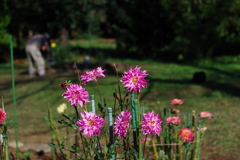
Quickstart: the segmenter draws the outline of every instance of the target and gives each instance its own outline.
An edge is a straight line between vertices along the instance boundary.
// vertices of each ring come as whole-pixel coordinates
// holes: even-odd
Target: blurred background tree
[[[200,58],[209,58],[226,54],[238,54],[238,44],[240,40],[240,20],[239,16],[240,12],[239,8],[240,4],[240,0],[188,0],[176,1],[160,0],[156,1],[138,0],[80,0],[76,1],[62,0],[37,0],[33,1],[25,0],[20,1],[16,0],[3,0],[0,13],[2,18],[0,23],[1,31],[1,37],[11,34],[15,36],[19,48],[24,45],[22,43],[26,41],[32,32],[37,33],[48,32],[55,39],[59,39],[61,43],[66,45],[69,39],[86,39],[90,36],[104,38],[117,38],[117,52],[114,56],[120,56],[128,58],[146,58],[162,60],[173,60],[182,61],[197,60]],[[4,44],[1,39],[1,49]]]

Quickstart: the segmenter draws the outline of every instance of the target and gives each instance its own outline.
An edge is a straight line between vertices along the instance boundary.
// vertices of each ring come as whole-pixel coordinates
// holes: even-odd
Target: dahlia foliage
[[[177,159],[181,160],[181,154],[186,153],[186,158],[188,155],[189,148],[195,149],[196,154],[191,154],[198,156],[199,150],[199,144],[202,136],[207,129],[205,125],[206,119],[212,118],[212,114],[206,111],[201,112],[198,117],[195,115],[195,111],[191,113],[180,112],[180,108],[171,108],[167,110],[166,105],[158,110],[162,110],[159,114],[154,111],[149,111],[141,114],[142,110],[140,103],[139,93],[141,93],[142,89],[147,87],[148,79],[144,79],[148,76],[146,70],[140,71],[141,67],[136,66],[134,69],[132,68],[124,72],[120,81],[128,92],[123,100],[120,91],[120,86],[118,83],[119,94],[115,93],[113,94],[115,99],[114,102],[113,110],[106,107],[106,101],[97,103],[100,110],[100,115],[95,114],[95,102],[91,95],[91,102],[89,99],[89,92],[79,84],[71,84],[70,81],[62,82],[59,84],[61,89],[65,89],[65,91],[62,95],[74,108],[77,116],[72,119],[67,116],[67,106],[63,103],[56,109],[68,120],[62,120],[58,122],[71,127],[80,134],[78,139],[75,135],[75,142],[76,146],[70,146],[74,149],[74,153],[79,150],[83,150],[83,154],[77,154],[79,159],[90,159],[94,157],[102,157],[99,159],[115,159],[119,154],[117,146],[120,148],[123,147],[123,151],[124,157],[121,159],[144,159],[142,144],[143,142],[144,150],[147,142],[149,147],[150,146],[154,147],[154,154],[158,160],[156,149],[155,141],[160,144],[165,143],[162,148],[164,148],[164,152],[171,155],[173,152],[173,146],[177,144],[180,148],[176,149],[175,148]],[[104,71],[100,66],[92,71],[88,71],[84,74],[80,76],[80,80],[83,85],[87,85],[88,82],[93,81],[98,82],[98,77],[105,77]],[[175,107],[185,104],[182,99],[174,98],[169,103]],[[0,110],[0,124],[4,121],[6,117],[5,111]],[[65,147],[61,145],[60,149],[63,156],[67,155],[61,150]],[[181,146],[185,146],[186,152],[181,152]],[[101,145],[101,142],[105,139],[108,144]],[[92,111],[87,107],[87,105],[91,105]],[[163,137],[154,139],[155,135]],[[134,92],[138,93],[135,100]],[[99,97],[101,97],[99,90],[98,89]],[[59,145],[60,145],[59,138],[57,138]],[[121,113],[116,113],[119,109]],[[76,149],[77,146],[82,149]],[[204,124],[200,125],[203,120]],[[120,102],[117,106],[116,102]],[[126,106],[126,110],[122,109]],[[187,119],[183,117],[187,115]],[[100,137],[103,138],[100,142]],[[130,91],[131,96],[128,95]],[[84,104],[84,111],[82,107]],[[108,118],[106,117],[108,111]],[[199,126],[196,125],[198,121]]]

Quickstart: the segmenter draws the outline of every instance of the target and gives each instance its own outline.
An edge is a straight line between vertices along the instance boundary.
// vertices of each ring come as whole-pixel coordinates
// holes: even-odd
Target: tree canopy
[[[2,0],[1,5],[0,37],[12,34],[19,39],[19,33],[26,35],[29,30],[36,32],[49,32],[54,38],[59,38],[61,29],[66,29],[71,38],[83,38],[90,28],[94,35],[103,36],[116,37],[119,51],[125,51],[121,55],[134,58],[145,58],[160,59],[165,58],[183,60],[191,60],[201,58],[216,56],[222,54],[238,54],[238,50],[237,46],[240,41],[240,12],[239,8],[240,4],[240,0],[191,0],[173,1],[163,0],[153,1],[141,0],[79,0],[75,1],[63,0],[37,0],[33,1],[27,0]],[[0,41],[0,49],[3,44],[3,37]],[[112,30],[108,34],[104,34],[107,30]]]

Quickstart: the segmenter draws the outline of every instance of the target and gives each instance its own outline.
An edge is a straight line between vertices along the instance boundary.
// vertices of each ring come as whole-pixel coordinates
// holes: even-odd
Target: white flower
[[[63,104],[59,105],[57,109],[58,113],[63,114],[67,109],[67,105],[65,103],[61,103]]]

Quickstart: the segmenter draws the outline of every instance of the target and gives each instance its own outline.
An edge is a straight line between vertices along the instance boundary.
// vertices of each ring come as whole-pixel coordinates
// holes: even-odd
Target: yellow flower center
[[[152,121],[147,124],[154,125],[155,123],[155,121]]]
[[[94,125],[95,120],[94,119],[90,119],[92,120],[89,120],[89,125]]]
[[[137,82],[139,80],[137,79],[139,78],[136,77],[132,78],[133,83],[134,82]]]

